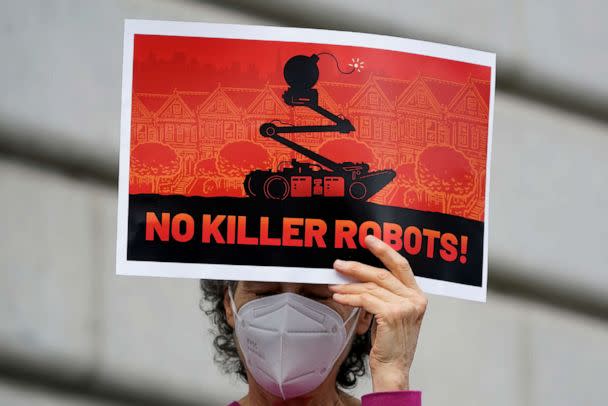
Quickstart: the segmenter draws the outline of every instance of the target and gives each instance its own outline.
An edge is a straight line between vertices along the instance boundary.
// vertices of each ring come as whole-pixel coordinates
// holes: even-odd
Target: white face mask
[[[353,310],[345,322],[336,311],[325,305],[297,294],[289,293],[278,294],[250,301],[242,306],[237,313],[232,293],[229,289],[232,310],[235,316],[235,332],[249,371],[253,378],[262,388],[276,396],[286,400],[308,393],[317,388],[325,379],[351,338],[357,323],[353,323],[347,334],[345,326],[358,312],[358,307]]]

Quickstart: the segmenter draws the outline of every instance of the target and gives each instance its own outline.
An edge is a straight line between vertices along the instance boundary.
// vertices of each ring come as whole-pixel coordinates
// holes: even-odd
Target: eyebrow
[[[305,290],[309,290],[316,291],[320,290],[325,291],[329,290],[329,285],[323,284],[316,284],[312,285],[312,284],[305,288]]]
[[[332,293],[328,286],[329,285],[314,285],[316,286],[309,287],[302,289],[302,293],[307,293],[323,295],[328,295],[328,297]]]
[[[270,290],[275,289],[280,287],[280,284],[277,282],[262,282],[248,281],[250,282],[246,282],[242,285],[248,290]]]

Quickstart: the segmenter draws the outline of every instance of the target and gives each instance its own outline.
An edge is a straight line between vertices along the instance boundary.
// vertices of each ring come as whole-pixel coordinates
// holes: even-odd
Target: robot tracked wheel
[[[349,194],[353,199],[357,200],[361,200],[365,198],[367,194],[367,188],[363,183],[356,181],[350,185],[349,190]]]
[[[275,175],[270,177],[265,181],[263,186],[264,194],[267,199],[278,200],[282,200],[286,199],[289,194],[290,190],[289,182],[283,176],[279,175]]]

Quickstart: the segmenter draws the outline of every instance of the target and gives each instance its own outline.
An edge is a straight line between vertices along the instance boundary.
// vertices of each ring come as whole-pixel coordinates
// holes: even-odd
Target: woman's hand
[[[337,271],[361,282],[348,284],[330,286],[335,301],[345,305],[360,307],[375,316],[372,328],[372,347],[369,360],[374,392],[405,390],[409,389],[409,373],[416,348],[420,328],[427,304],[427,300],[415,281],[414,275],[408,261],[389,246],[379,239],[370,235],[365,238],[365,244],[372,253],[382,261],[386,269],[374,267],[357,262],[336,260],[333,266]]]

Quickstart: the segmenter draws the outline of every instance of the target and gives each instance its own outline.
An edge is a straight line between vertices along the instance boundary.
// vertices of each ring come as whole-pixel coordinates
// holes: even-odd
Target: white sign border
[[[486,171],[483,264],[482,286],[478,287],[420,277],[415,277],[421,288],[428,293],[485,302],[487,289],[490,174],[495,88],[496,54],[452,46],[416,40],[381,35],[313,29],[209,23],[142,20],[131,20],[127,19],[124,26],[119,175],[116,256],[116,273],[120,275],[241,280],[276,281],[288,281],[306,283],[342,283],[348,281],[333,269],[266,266],[251,266],[181,263],[165,263],[146,261],[127,261],[129,177],[130,140],[134,35],[139,34],[261,40],[329,44],[383,49],[442,58],[491,67],[491,86],[489,114]]]

